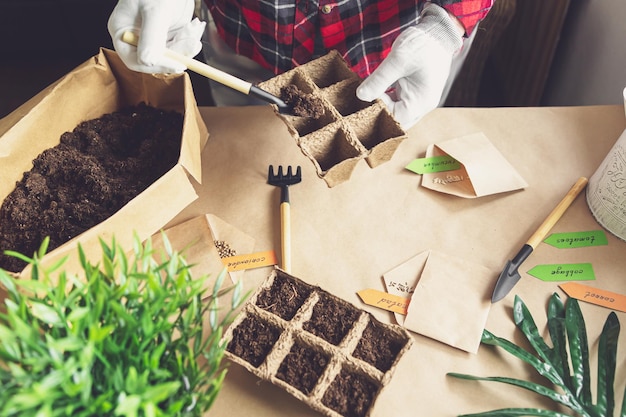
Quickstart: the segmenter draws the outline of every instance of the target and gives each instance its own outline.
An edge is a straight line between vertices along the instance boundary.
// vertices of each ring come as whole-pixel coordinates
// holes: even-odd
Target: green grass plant
[[[222,333],[245,298],[241,293],[241,284],[222,290],[225,271],[218,277],[205,276],[193,278],[184,257],[172,249],[166,238],[162,254],[156,254],[149,241],[142,243],[136,239],[132,249],[122,248],[113,239],[110,245],[101,240],[102,256],[97,264],[89,262],[80,246],[78,252],[82,270],[80,274],[68,274],[63,269],[63,261],[44,267],[42,259],[47,249],[47,239],[32,258],[13,252],[9,253],[29,263],[30,279],[18,279],[0,268],[0,283],[9,293],[0,312],[0,417],[122,416],[126,417],[199,416],[211,407],[222,386],[226,371],[222,360],[226,345]],[[223,309],[218,300],[229,299]]]

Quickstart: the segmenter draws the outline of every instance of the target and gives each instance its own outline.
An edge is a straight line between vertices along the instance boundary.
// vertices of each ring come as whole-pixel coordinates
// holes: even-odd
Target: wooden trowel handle
[[[170,49],[166,49],[165,56],[184,65],[190,70],[201,75],[217,82],[247,95],[249,94],[252,84],[204,63],[174,51]],[[137,46],[139,41],[139,36],[131,31],[125,31],[122,35],[121,40],[131,45]]]
[[[579,194],[585,187],[588,182],[587,177],[580,177],[564,197],[548,216],[526,243],[534,249],[541,242],[556,223]]]

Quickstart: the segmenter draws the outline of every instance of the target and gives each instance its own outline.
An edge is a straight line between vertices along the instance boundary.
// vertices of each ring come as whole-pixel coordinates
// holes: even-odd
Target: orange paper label
[[[598,305],[622,312],[626,312],[626,296],[608,291],[603,290],[574,282],[568,282],[570,283],[561,284],[560,287],[567,295],[578,300]]]
[[[260,267],[276,265],[277,261],[276,256],[274,251],[270,250],[270,251],[252,253],[250,254],[240,255],[222,258],[222,263],[228,270],[230,272],[256,268]]]
[[[376,307],[401,314],[406,315],[410,299],[409,299],[385,292],[372,289],[367,289],[356,292],[364,303]]]

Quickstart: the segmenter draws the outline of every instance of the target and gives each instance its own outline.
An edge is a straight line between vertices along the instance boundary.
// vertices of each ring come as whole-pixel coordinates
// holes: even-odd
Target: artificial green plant
[[[620,328],[619,321],[615,312],[611,312],[607,318],[600,336],[598,349],[596,403],[592,398],[589,349],[584,319],[577,300],[571,297],[565,306],[556,292],[550,299],[547,311],[547,326],[552,347],[542,338],[530,312],[521,299],[516,296],[514,303],[513,317],[516,325],[523,333],[536,353],[531,353],[507,340],[496,336],[485,329],[482,336],[482,343],[499,347],[532,366],[539,374],[547,379],[557,390],[532,382],[506,377],[481,377],[451,372],[447,375],[463,379],[482,381],[493,381],[513,385],[536,393],[572,410],[576,416],[589,417],[613,417],[615,410],[615,395],[614,388],[617,358],[617,347]],[[554,411],[535,408],[507,408],[474,414],[467,414],[460,417],[495,417],[532,416],[567,417],[569,415]],[[626,417],[626,388],[624,398],[619,416]]]
[[[166,238],[164,254],[156,254],[149,241],[143,244],[136,240],[129,254],[113,240],[111,246],[101,240],[102,258],[96,265],[87,260],[82,248],[78,249],[82,272],[72,276],[63,270],[63,261],[45,268],[41,261],[47,249],[47,239],[32,259],[15,252],[10,253],[31,265],[30,279],[17,279],[0,269],[0,283],[8,290],[4,308],[0,308],[0,417],[91,416],[169,416],[200,416],[211,406],[221,388],[226,370],[221,362],[226,345],[221,333],[243,300],[240,284],[220,291],[225,273],[215,278],[211,291],[204,290],[208,275],[193,279],[183,256],[173,251]],[[228,292],[231,296],[227,308],[218,312],[218,300]]]

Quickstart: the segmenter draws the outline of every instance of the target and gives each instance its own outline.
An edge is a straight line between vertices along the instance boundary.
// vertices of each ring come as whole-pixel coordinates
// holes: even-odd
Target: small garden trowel
[[[530,255],[537,245],[541,242],[582,190],[584,189],[588,181],[586,177],[580,177],[565,196],[553,210],[512,260],[508,260],[498,279],[491,300],[494,303],[504,298],[520,279],[519,267]]]

